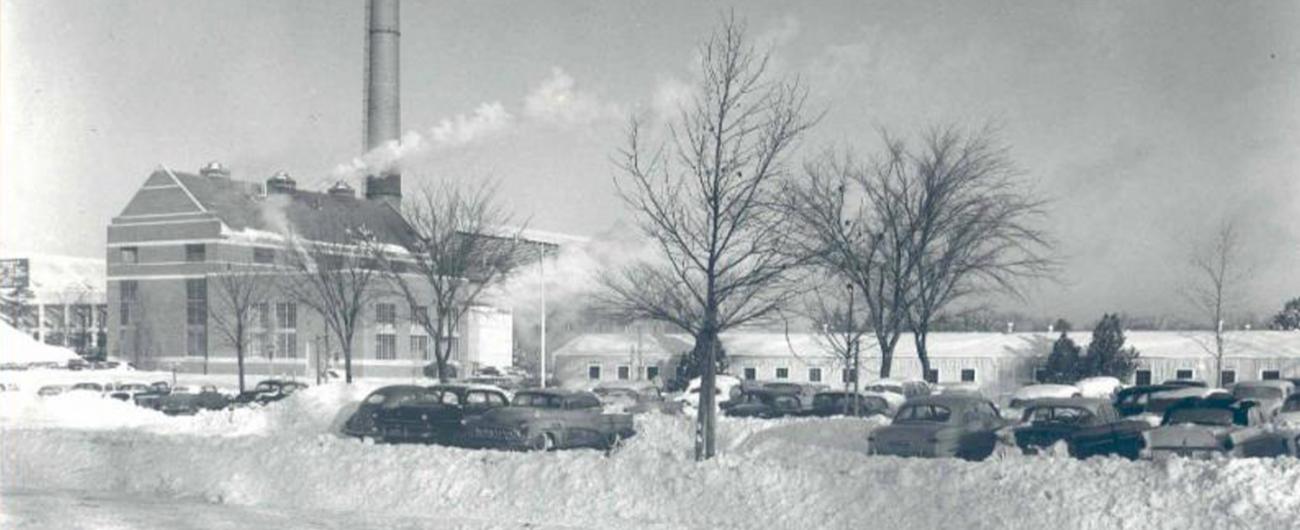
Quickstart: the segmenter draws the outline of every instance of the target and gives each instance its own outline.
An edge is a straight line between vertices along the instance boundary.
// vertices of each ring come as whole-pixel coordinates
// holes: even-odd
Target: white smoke
[[[577,90],[575,79],[559,67],[552,68],[551,76],[535,87],[524,100],[524,114],[531,119],[546,123],[558,125],[583,125],[611,118],[619,119],[627,114],[618,105],[604,102],[594,94]]]
[[[390,141],[347,163],[337,166],[334,171],[336,178],[355,181],[367,175],[373,175],[392,170],[402,171],[404,164],[409,164],[423,155],[438,148],[448,148],[469,144],[501,133],[511,128],[515,119],[500,102],[482,103],[470,114],[460,114],[448,119],[444,119],[423,134],[416,131],[408,131],[400,141]]]

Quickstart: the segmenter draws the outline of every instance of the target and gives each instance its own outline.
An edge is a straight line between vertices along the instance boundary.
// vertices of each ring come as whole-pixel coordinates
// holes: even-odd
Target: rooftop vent
[[[290,177],[288,173],[284,171],[278,171],[271,177],[267,179],[266,184],[267,195],[284,193],[285,194],[293,192],[296,188],[296,181]]]
[[[356,194],[354,188],[342,180],[339,180],[327,190],[328,196],[347,197],[355,198]]]
[[[230,178],[230,170],[217,161],[212,161],[200,168],[199,172],[202,176],[212,178]]]

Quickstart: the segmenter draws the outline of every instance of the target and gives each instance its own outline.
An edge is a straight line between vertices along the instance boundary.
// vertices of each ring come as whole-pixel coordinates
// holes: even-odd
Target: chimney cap
[[[327,193],[332,196],[342,196],[355,197],[355,189],[346,182],[342,180],[337,180],[327,191]]]
[[[221,177],[228,178],[230,175],[230,170],[221,164],[219,161],[214,160],[209,162],[200,168],[199,172],[202,176],[209,177]]]

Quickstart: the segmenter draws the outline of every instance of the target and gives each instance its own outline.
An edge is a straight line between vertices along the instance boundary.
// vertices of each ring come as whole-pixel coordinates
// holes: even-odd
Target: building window
[[[1181,380],[1187,379],[1191,379],[1195,376],[1193,370],[1189,369],[1180,369],[1176,371],[1175,378]]]
[[[275,250],[271,248],[255,247],[253,250],[254,263],[265,264],[275,264]]]
[[[1136,370],[1135,375],[1135,384],[1141,386],[1150,385],[1152,380],[1152,374],[1151,370]]]
[[[121,262],[133,264],[138,262],[138,247],[122,247],[120,250],[120,254]]]
[[[396,321],[396,317],[395,304],[381,303],[376,305],[376,322],[380,325],[394,325]]]
[[[410,348],[412,357],[424,360],[431,360],[428,337],[424,335],[410,335]]]
[[[130,325],[132,321],[131,314],[131,310],[134,304],[137,300],[138,290],[138,283],[134,280],[124,280],[119,283],[120,297],[120,325]]]
[[[202,262],[206,261],[206,248],[204,244],[186,244],[185,246],[186,262]]]
[[[396,360],[396,335],[389,333],[381,333],[376,335],[376,351],[375,358],[378,360]]]
[[[660,371],[659,366],[649,366],[645,368],[646,372],[646,378],[650,380],[658,379]]]
[[[1233,384],[1236,380],[1236,375],[1234,370],[1223,370],[1220,375],[1221,383],[1224,386]]]
[[[822,378],[822,368],[810,368],[808,371],[808,380],[811,382],[821,382]]]
[[[625,365],[617,367],[617,378],[620,380],[626,380],[630,379],[630,367]]]
[[[411,324],[419,326],[422,326],[424,322],[428,321],[428,306],[411,306]]]
[[[206,279],[188,279],[186,281],[187,347],[186,352],[188,356],[205,356],[207,349],[207,339],[206,335],[207,321],[207,284]]]
[[[756,380],[756,368],[751,367],[747,367],[743,369],[743,375],[745,380],[751,381]]]
[[[1266,380],[1276,380],[1280,379],[1280,370],[1264,370],[1261,374],[1261,379]]]
[[[599,380],[601,377],[601,367],[598,365],[588,365],[588,380]]]
[[[853,383],[856,379],[854,371],[850,369],[842,369],[841,378],[841,382],[846,383]]]
[[[270,332],[272,328],[271,315],[268,303],[255,303],[251,309],[250,335],[249,336],[250,342],[246,353],[270,357],[272,353],[271,349],[273,345],[270,338]]]
[[[975,382],[976,378],[976,371],[973,369],[962,369],[960,373],[962,383],[963,382]]]
[[[788,379],[789,375],[789,368],[781,367],[775,369],[775,378],[779,380],[784,379]]]
[[[937,384],[939,380],[939,371],[936,369],[932,369],[927,372],[924,378],[926,382],[933,384]]]
[[[290,302],[276,303],[276,344],[275,353],[282,357],[289,358],[297,358],[296,327],[296,303]]]

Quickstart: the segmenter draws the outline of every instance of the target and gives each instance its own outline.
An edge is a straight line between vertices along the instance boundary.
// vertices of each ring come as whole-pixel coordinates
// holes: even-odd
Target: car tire
[[[608,436],[605,446],[606,454],[611,454],[621,449],[624,445],[625,437],[620,433],[613,433]]]
[[[554,451],[556,448],[555,438],[551,433],[541,432],[531,437],[528,445],[530,450],[546,452]]]

